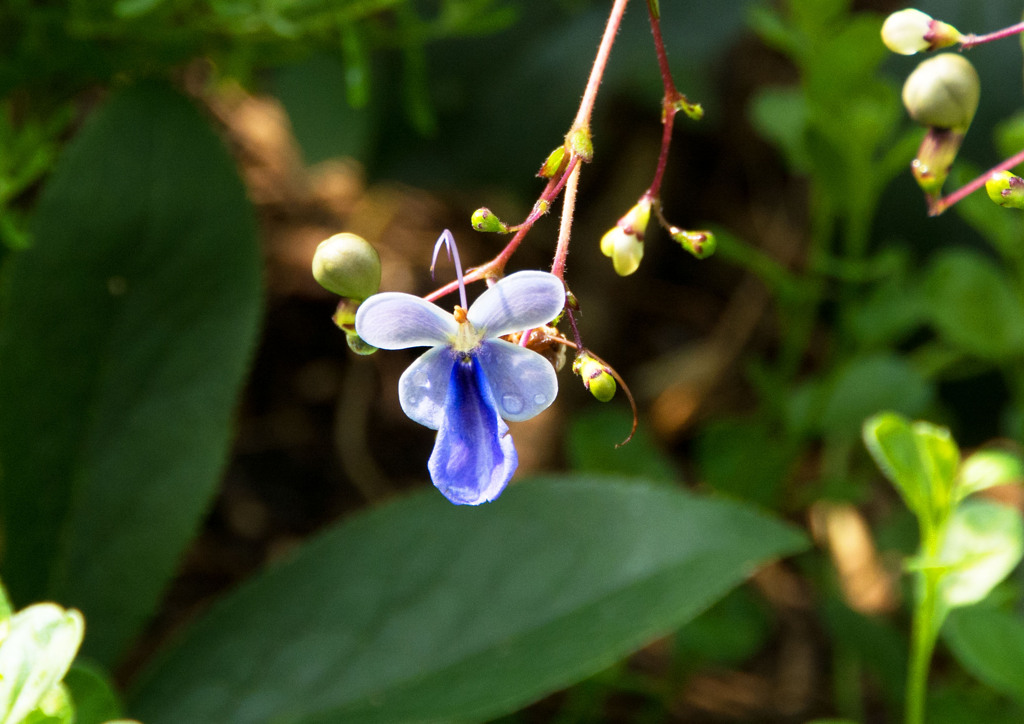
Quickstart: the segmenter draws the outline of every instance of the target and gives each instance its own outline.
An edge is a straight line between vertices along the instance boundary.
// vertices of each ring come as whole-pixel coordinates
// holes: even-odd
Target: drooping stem
[[[699,105],[691,104],[685,96],[676,87],[671,72],[661,31],[661,19],[656,0],[648,0],[647,6],[651,31],[664,90],[662,105],[662,115],[663,131],[660,152],[654,176],[646,195],[656,199],[659,195],[662,182],[667,165],[668,155],[671,144],[675,116],[681,109],[694,118],[699,118],[703,112]]]
[[[1024,162],[1024,149],[1013,156],[998,164],[952,193],[929,204],[929,216],[938,216],[950,207],[970,194],[984,186],[992,174],[1001,171],[1006,171]]]

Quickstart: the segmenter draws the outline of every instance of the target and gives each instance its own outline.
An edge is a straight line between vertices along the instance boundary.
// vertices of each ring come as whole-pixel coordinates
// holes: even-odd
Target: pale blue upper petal
[[[435,485],[452,503],[474,505],[493,500],[502,492],[515,471],[519,460],[508,428],[498,413],[478,360],[472,356],[454,362],[451,370],[444,412],[427,468]]]
[[[565,302],[565,290],[562,281],[550,273],[533,270],[518,272],[504,278],[481,294],[468,309],[468,318],[474,327],[488,337],[495,337],[547,324],[563,309]]]
[[[551,363],[536,352],[500,339],[484,339],[475,354],[502,418],[512,421],[522,421],[532,418],[548,407],[557,396],[557,376]]]
[[[427,351],[413,362],[403,373],[399,380],[399,400],[404,413],[417,423],[436,430],[440,427],[443,419],[445,402],[454,362],[454,355],[448,347],[438,346]]]
[[[385,292],[368,297],[359,307],[355,319],[355,325],[358,335],[369,344],[382,349],[402,349],[410,347],[445,345],[455,335],[458,325],[453,316],[434,304],[413,295],[396,292]]]

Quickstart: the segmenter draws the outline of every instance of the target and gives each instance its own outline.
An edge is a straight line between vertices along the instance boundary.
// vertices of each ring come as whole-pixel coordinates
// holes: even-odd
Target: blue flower
[[[371,345],[388,350],[422,346],[432,347],[404,371],[399,382],[399,399],[404,412],[415,421],[439,432],[427,466],[435,486],[453,503],[475,505],[493,500],[501,494],[517,467],[518,458],[506,421],[525,421],[549,407],[557,394],[557,378],[551,363],[534,351],[498,338],[506,334],[545,325],[561,312],[566,298],[563,284],[555,275],[538,271],[522,271],[504,278],[481,294],[467,310],[456,306],[454,315],[416,296],[388,291],[370,297],[359,307],[354,324],[360,337]]]

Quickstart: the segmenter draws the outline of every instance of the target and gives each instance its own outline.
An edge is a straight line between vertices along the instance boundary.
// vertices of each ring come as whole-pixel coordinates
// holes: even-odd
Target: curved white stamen
[[[438,253],[442,245],[446,246],[449,256],[453,261],[455,266],[460,294],[460,299],[461,305],[464,309],[468,308],[464,279],[456,243],[450,230],[445,229],[439,237],[435,244],[430,268],[432,276],[436,262]]]

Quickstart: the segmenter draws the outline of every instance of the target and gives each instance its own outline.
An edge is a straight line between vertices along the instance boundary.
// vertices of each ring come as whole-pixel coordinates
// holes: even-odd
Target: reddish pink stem
[[[997,40],[1024,32],[1024,21],[995,32],[983,35],[968,34],[963,36],[960,42],[961,49],[966,50],[973,48],[976,45]]]
[[[929,216],[938,216],[950,207],[970,194],[984,186],[993,173],[1008,170],[1024,162],[1024,149],[1016,154],[990,169],[959,189],[929,205]]]

